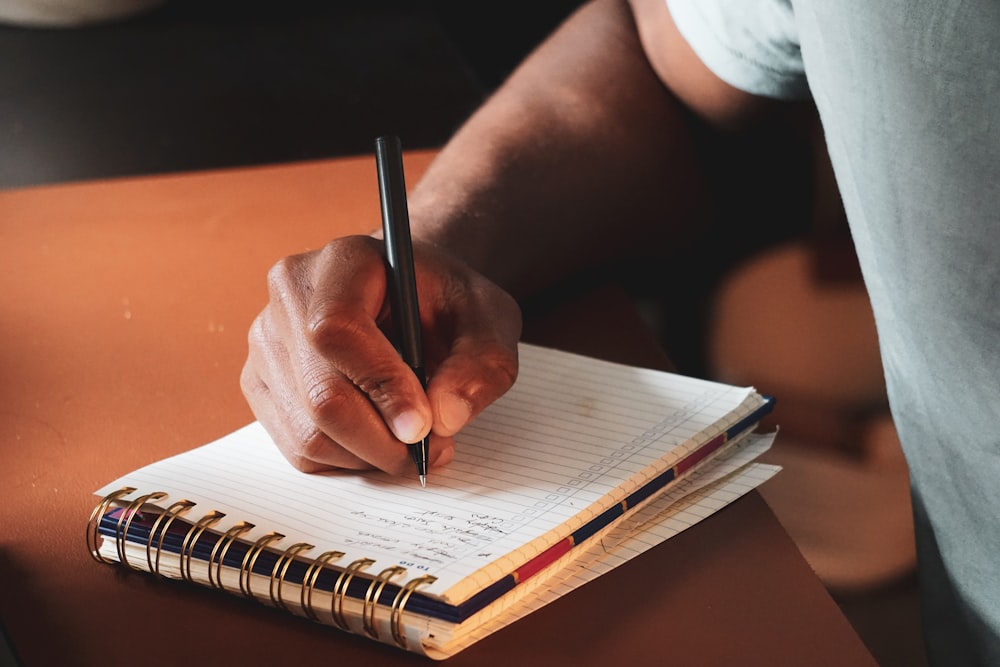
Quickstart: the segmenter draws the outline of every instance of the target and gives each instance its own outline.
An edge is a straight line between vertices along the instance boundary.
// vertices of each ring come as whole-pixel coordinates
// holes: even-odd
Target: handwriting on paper
[[[490,542],[505,534],[503,517],[477,512],[462,515],[434,510],[421,510],[389,516],[384,513],[377,514],[363,510],[354,510],[351,515],[368,526],[369,530],[358,530],[354,537],[346,538],[348,544],[375,548],[383,552],[395,553],[430,563],[447,562],[470,550],[481,550]],[[381,525],[391,529],[391,536],[371,529]]]

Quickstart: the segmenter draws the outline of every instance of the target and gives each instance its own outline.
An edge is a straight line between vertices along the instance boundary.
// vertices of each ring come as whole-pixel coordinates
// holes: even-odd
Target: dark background
[[[313,0],[168,0],[163,5],[133,18],[75,28],[34,28],[0,25],[0,188],[86,179],[303,160],[371,152],[377,134],[398,133],[407,149],[439,147],[513,66],[578,3],[562,0],[526,5],[447,1],[338,3]]]

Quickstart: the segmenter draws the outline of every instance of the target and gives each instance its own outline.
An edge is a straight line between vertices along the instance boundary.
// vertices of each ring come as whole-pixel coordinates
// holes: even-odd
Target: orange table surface
[[[281,256],[322,246],[329,238],[376,228],[380,222],[374,158],[360,157],[286,165],[60,185],[0,192],[0,332],[0,433],[2,437],[0,526],[0,617],[14,651],[25,665],[223,665],[302,664],[317,660],[343,665],[429,663],[426,659],[287,615],[251,601],[94,562],[86,551],[84,530],[98,487],[135,468],[218,437],[254,419],[238,386],[249,324],[266,301],[265,272]],[[759,495],[753,492],[707,520],[452,658],[448,665],[572,664],[577,665],[874,665],[873,659]],[[527,339],[625,362],[663,367],[668,362],[620,291],[610,287],[559,304],[526,326]],[[420,151],[406,155],[407,181],[413,184],[434,154]]]

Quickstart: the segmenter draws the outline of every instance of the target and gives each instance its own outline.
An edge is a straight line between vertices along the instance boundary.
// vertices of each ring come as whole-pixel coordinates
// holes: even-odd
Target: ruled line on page
[[[725,416],[733,411],[732,423],[754,407],[751,390],[614,364],[522,344],[520,376],[512,389],[460,434],[454,462],[434,472],[426,490],[414,480],[373,472],[300,473],[287,464],[260,424],[253,423],[210,444],[137,470],[99,491],[104,494],[125,484],[170,493],[168,503],[185,497],[198,503],[197,511],[221,510],[229,522],[250,521],[263,533],[274,529],[287,535],[287,543],[307,541],[321,550],[336,548],[357,556],[406,563],[417,571],[433,572],[440,580],[426,591],[441,593],[476,572],[480,578],[472,586],[488,583],[502,568],[533,555],[559,537],[549,532],[568,521],[570,530],[644,481],[643,474],[672,451],[676,457],[687,453],[683,445],[693,437],[709,438],[726,425]],[[513,561],[500,558],[513,550]]]

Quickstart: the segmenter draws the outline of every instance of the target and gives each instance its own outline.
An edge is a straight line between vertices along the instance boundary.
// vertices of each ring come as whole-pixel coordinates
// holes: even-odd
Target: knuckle
[[[241,371],[239,381],[241,390],[243,394],[248,400],[255,396],[261,388],[262,383],[257,373],[248,362],[243,367]]]
[[[385,403],[393,396],[392,385],[392,381],[382,376],[366,376],[357,379],[357,386],[375,403],[380,405]]]
[[[498,342],[484,344],[477,354],[477,360],[481,367],[481,373],[488,385],[509,388],[517,378],[519,367],[519,362],[516,352]]]
[[[392,404],[404,395],[403,379],[394,374],[397,372],[395,368],[391,368],[387,365],[381,366],[376,364],[366,368],[365,373],[351,379],[355,384],[372,402],[381,407]]]
[[[304,419],[291,427],[291,444],[282,450],[285,457],[293,467],[303,472],[311,473],[338,468],[339,467],[330,461],[335,458],[336,451],[340,449],[338,444],[314,424]]]
[[[331,349],[356,347],[358,342],[363,336],[359,320],[345,305],[338,303],[330,303],[320,311],[313,314],[306,325],[306,333],[311,344],[322,349]]]
[[[280,259],[267,271],[266,281],[270,294],[280,294],[286,291],[287,287],[292,281],[293,277],[297,272],[295,268],[298,263],[294,256],[288,256]]]
[[[305,254],[287,256],[280,259],[267,271],[266,282],[269,301],[281,310],[288,311],[298,311],[311,297],[315,290],[315,286],[310,278],[307,258]]]
[[[326,468],[326,466],[322,466],[306,456],[295,452],[290,452],[285,454],[286,461],[296,469],[301,472],[308,473],[312,473]]]
[[[307,465],[316,466],[316,460],[324,457],[332,442],[318,429],[313,428],[310,432],[300,436],[294,455],[300,464],[295,466],[302,470],[301,466]]]
[[[295,414],[278,429],[278,437],[274,438],[284,458],[297,470],[308,473],[317,472],[337,467],[328,462],[331,458],[331,452],[339,446],[303,413]]]
[[[307,382],[305,391],[306,409],[314,423],[329,423],[343,417],[344,411],[350,406],[351,398],[341,383],[333,381],[327,377],[319,377]]]
[[[257,350],[264,349],[269,338],[267,320],[266,320],[269,312],[267,306],[263,311],[255,317],[247,331],[247,341],[250,352]]]

